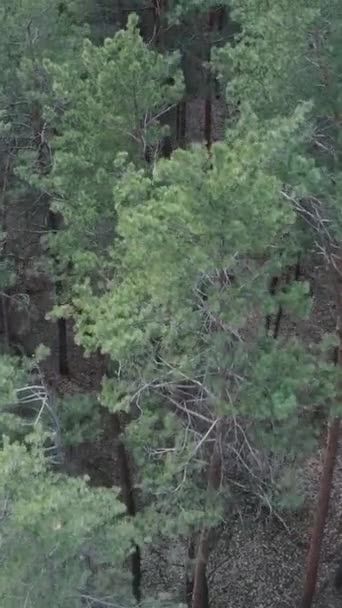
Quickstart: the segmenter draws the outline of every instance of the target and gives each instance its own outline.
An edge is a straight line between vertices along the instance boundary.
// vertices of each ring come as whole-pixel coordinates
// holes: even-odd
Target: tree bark
[[[218,23],[218,31],[221,32],[223,31],[225,23],[226,17],[226,8],[223,6],[219,6],[218,9],[217,21]]]
[[[117,455],[119,468],[120,484],[122,499],[126,507],[128,515],[133,518],[136,514],[136,506],[134,496],[134,491],[132,477],[129,462],[129,458],[124,444],[121,438],[122,429],[118,414],[114,413],[111,416],[113,434],[117,441]],[[141,592],[141,553],[139,545],[135,545],[131,558],[132,588],[133,595],[138,604],[141,602],[142,595]]]
[[[301,267],[301,253],[298,253],[296,263],[293,268],[292,266],[288,267],[286,272],[285,279],[285,287],[289,285],[293,281],[299,281],[300,277]],[[272,334],[273,338],[276,339],[279,337],[281,322],[283,315],[283,308],[280,303],[275,318],[274,326]],[[273,297],[275,297],[277,290],[281,281],[281,276],[275,276],[271,278],[269,289],[269,294]],[[271,326],[272,315],[268,314],[266,317],[265,324],[266,334],[269,334]],[[293,279],[292,276],[293,272],[294,274]]]
[[[33,104],[31,115],[34,142],[37,149],[38,159],[37,163],[39,172],[42,175],[49,173],[51,166],[51,151],[44,131],[45,129],[42,118],[41,106],[37,102]],[[67,332],[66,320],[60,317],[57,322],[58,358],[58,371],[63,376],[69,376]],[[50,209],[50,196],[45,193],[46,203],[48,208],[47,215],[47,227],[50,233],[57,233],[60,228],[61,222],[61,217]],[[61,281],[57,279],[55,285],[56,299],[59,300],[63,293],[63,286]],[[58,262],[57,258],[51,253],[51,257],[54,262]]]
[[[334,417],[329,423],[327,443],[318,496],[318,500],[316,509],[308,554],[303,595],[302,608],[311,608],[316,588],[320,555],[326,521],[328,514],[334,470],[338,448],[339,436],[341,421],[341,417]],[[337,365],[342,366],[342,299],[341,278],[336,273],[335,280],[337,307],[337,332],[339,339],[339,344],[337,356]]]
[[[316,586],[320,554],[323,537],[324,529],[328,513],[334,468],[336,459],[340,426],[340,418],[338,417],[332,420],[329,425],[328,436],[324,464],[320,484],[317,506],[314,521],[307,561],[302,608],[311,608]]]
[[[191,608],[192,604],[192,599],[194,583],[194,568],[193,568],[195,556],[195,543],[194,534],[188,539],[187,556],[185,568],[185,587],[186,605]]]
[[[163,40],[162,21],[162,17],[163,11],[167,10],[167,0],[152,0],[152,7],[154,26],[154,32],[155,46],[161,50],[163,49]]]
[[[215,9],[210,9],[208,17],[208,43],[207,60],[209,65],[208,67],[207,84],[206,82],[207,90],[205,101],[204,114],[204,136],[206,145],[209,151],[212,144],[212,75],[210,71],[211,53],[211,35],[213,31],[215,23]]]
[[[68,346],[67,337],[67,330],[66,319],[62,317],[57,319],[57,329],[58,351],[58,370],[61,376],[69,376]],[[47,219],[47,225],[50,233],[57,233],[60,228],[60,219],[58,215],[49,209]],[[57,302],[58,304],[63,292],[63,285],[61,280],[57,279],[55,283],[55,290]]]
[[[0,211],[1,219],[1,230],[4,235],[7,235],[7,204],[6,198],[10,167],[10,155],[8,152],[8,157],[6,162],[4,174],[2,179]],[[3,330],[4,340],[6,348],[10,348],[10,340],[8,319],[7,298],[7,290],[1,290],[0,296],[1,306],[1,314]],[[6,263],[7,249],[7,236],[2,243],[2,247],[0,251],[1,257]]]
[[[210,547],[214,531],[213,527],[204,526],[201,532],[197,551],[194,575],[192,601],[192,608],[209,608],[209,594],[207,578],[207,566],[210,553]],[[218,423],[216,431],[216,438],[209,464],[208,479],[208,490],[217,492],[220,488],[222,473],[222,466],[221,443],[222,429],[223,421]]]
[[[186,101],[184,100],[177,104],[176,115],[176,135],[177,145],[180,147],[184,147],[186,138]]]
[[[67,328],[66,319],[60,317],[57,321],[58,347],[58,366],[60,375],[63,376],[68,377],[70,373],[68,358]],[[56,282],[56,293],[58,293],[58,287]]]

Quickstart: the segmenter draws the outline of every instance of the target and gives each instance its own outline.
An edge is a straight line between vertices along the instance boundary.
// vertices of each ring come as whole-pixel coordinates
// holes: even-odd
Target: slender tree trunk
[[[136,514],[136,506],[134,496],[134,491],[128,456],[125,446],[121,438],[121,432],[122,432],[120,420],[118,414],[113,413],[111,416],[113,434],[117,441],[117,454],[119,469],[121,494],[129,516],[133,518]],[[142,576],[141,571],[141,553],[139,545],[135,545],[131,558],[132,586],[132,592],[137,603],[141,603],[141,580]]]
[[[285,279],[285,286],[288,286],[292,280],[299,282],[301,270],[301,255],[302,254],[298,253],[296,263],[294,267],[289,267],[286,274]],[[283,309],[281,304],[279,304],[277,312],[274,323],[272,335],[275,340],[279,337],[281,321],[283,316]],[[280,276],[273,276],[270,282],[269,292],[272,297],[275,297],[280,281]],[[266,333],[269,334],[271,326],[272,315],[268,314],[265,320],[265,325]],[[293,280],[292,275],[293,271],[294,273]]]
[[[125,27],[126,25],[124,13],[124,8],[122,0],[118,0],[117,4],[118,14],[118,20],[120,25],[120,29]]]
[[[1,197],[1,230],[3,234],[7,235],[7,202],[6,199],[7,189],[10,167],[10,154],[8,153],[5,170],[2,182]],[[7,305],[8,295],[5,291],[1,291],[0,297],[1,301],[1,314],[3,326],[3,334],[6,347],[9,348],[10,344],[10,340],[8,318],[8,310]],[[6,263],[7,247],[7,236],[2,243],[1,257]]]
[[[184,100],[177,104],[176,115],[176,135],[177,145],[180,147],[184,147],[186,139],[186,101]]]
[[[33,104],[31,115],[34,142],[37,149],[38,159],[38,168],[41,175],[49,173],[51,165],[51,151],[44,132],[45,128],[42,118],[41,106],[37,102]],[[58,356],[58,371],[63,376],[69,376],[67,330],[66,321],[63,317],[57,320]],[[60,216],[54,212],[49,208],[50,204],[50,197],[46,194],[45,196],[48,209],[47,216],[47,224],[48,230],[52,233],[57,233],[60,228],[61,220]],[[57,302],[63,294],[63,286],[61,280],[56,280],[55,287]],[[53,262],[59,261],[52,255]]]
[[[59,318],[57,321],[57,330],[58,352],[58,370],[61,376],[69,376],[68,346],[67,335],[67,327],[65,318]],[[56,233],[60,228],[60,219],[58,215],[49,209],[47,220],[47,225],[50,233]],[[63,294],[63,285],[61,280],[57,279],[55,283],[55,288],[57,303],[61,303],[59,301]]]
[[[192,604],[192,600],[194,581],[194,571],[195,549],[195,539],[193,534],[189,539],[188,543],[187,552],[187,556],[185,570],[185,587],[186,603],[189,608],[191,608]]]
[[[152,7],[154,26],[154,34],[155,46],[161,50],[162,50],[163,46],[162,18],[162,13],[167,8],[167,4],[166,0],[152,0]]]
[[[328,514],[334,470],[338,448],[339,436],[341,421],[341,417],[336,417],[331,420],[329,425],[327,443],[316,509],[307,560],[302,608],[311,608],[317,582],[320,554],[323,538],[325,526]],[[337,358],[337,364],[342,367],[342,291],[341,278],[336,275],[335,280],[338,319],[337,320],[337,332],[339,339],[339,344]]]
[[[327,518],[332,484],[333,474],[336,458],[340,426],[340,417],[333,419],[330,423],[329,427],[325,458],[321,479],[317,505],[314,520],[307,561],[302,608],[311,608],[316,586],[320,554],[325,524]]]
[[[208,67],[207,84],[206,82],[207,89],[205,101],[204,112],[204,136],[206,145],[209,151],[212,144],[212,75],[210,70],[211,54],[211,36],[214,29],[215,21],[215,9],[210,9],[208,17],[208,27],[207,31],[208,35],[208,43],[207,60],[209,65]]]
[[[60,375],[65,376],[69,376],[70,372],[68,360],[68,352],[67,333],[67,329],[66,320],[63,318],[59,318],[57,321],[58,343],[59,345],[58,351],[59,351],[58,363],[59,371]],[[56,284],[56,293],[57,291],[57,282]]]
[[[219,6],[218,9],[217,20],[218,26],[218,31],[221,32],[223,31],[225,23],[226,17],[226,8],[223,6]]]
[[[209,594],[207,578],[207,568],[210,552],[210,548],[213,535],[214,529],[210,527],[204,526],[201,532],[198,545],[194,574],[192,601],[192,608],[209,608]],[[216,438],[210,460],[208,475],[208,490],[217,492],[220,488],[222,473],[222,466],[221,443],[223,421],[220,421],[217,426],[216,433]]]

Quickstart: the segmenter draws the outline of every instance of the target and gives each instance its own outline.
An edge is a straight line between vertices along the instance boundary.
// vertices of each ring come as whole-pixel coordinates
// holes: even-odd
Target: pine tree
[[[266,6],[259,2],[242,2],[238,0],[233,2],[236,17],[242,25],[243,33],[236,47],[221,51],[221,69],[233,70],[236,75],[228,84],[227,93],[236,98],[246,94],[258,116],[287,115],[306,98],[312,105],[310,117],[312,133],[306,149],[306,163],[311,163],[318,178],[315,188],[313,184],[288,201],[293,204],[301,223],[302,237],[306,243],[310,238],[319,252],[324,254],[336,301],[336,323],[338,331],[341,325],[341,269],[340,260],[341,244],[340,177],[341,169],[340,122],[339,101],[341,96],[340,77],[341,73],[340,46],[342,23],[341,3],[318,0],[308,5],[304,2],[277,2]],[[338,404],[331,411],[326,455],[308,558],[303,604],[307,608],[312,605],[318,570],[320,549],[327,515],[338,442],[340,392],[337,392]]]
[[[182,80],[178,65],[178,54],[163,57],[148,47],[140,37],[136,16],[131,16],[126,30],[119,31],[112,39],[106,39],[103,46],[97,47],[86,39],[81,53],[74,61],[62,66],[50,64],[49,68],[54,78],[55,97],[64,101],[66,108],[61,120],[61,136],[55,140],[54,165],[50,187],[55,193],[54,208],[62,214],[66,229],[56,236],[56,248],[72,269],[72,276],[79,280],[83,273],[92,270],[99,279],[108,248],[114,237],[116,220],[113,211],[113,188],[121,173],[120,155],[127,155],[141,166],[146,165],[146,154],[150,147],[156,146],[160,136],[159,120],[162,115],[176,103],[182,92]]]
[[[0,454],[2,476],[0,491],[2,552],[0,586],[1,605],[8,608],[21,604],[38,608],[45,606],[47,602],[52,606],[79,606],[83,604],[82,598],[99,598],[104,597],[129,600],[130,594],[125,578],[124,561],[130,551],[130,540],[134,534],[131,524],[121,516],[125,508],[117,497],[117,490],[91,489],[85,480],[74,478],[67,478],[50,471],[38,434],[27,437],[27,446],[6,442]]]
[[[302,105],[290,117],[260,121],[246,109],[241,120],[227,136],[226,141],[213,145],[211,153],[199,146],[187,151],[176,151],[171,160],[158,162],[151,177],[128,163],[114,190],[116,205],[118,240],[113,244],[110,280],[101,290],[92,290],[89,280],[79,285],[73,303],[78,339],[89,351],[99,349],[118,364],[118,376],[105,384],[102,400],[109,407],[126,411],[137,410],[141,415],[128,426],[129,441],[148,506],[140,516],[159,534],[171,536],[201,531],[195,570],[193,606],[207,606],[205,576],[212,526],[223,518],[225,448],[230,451],[229,434],[238,416],[243,428],[248,420],[251,425],[248,434],[252,452],[261,450],[269,461],[269,478],[262,478],[263,500],[284,506],[288,488],[285,471],[313,448],[313,429],[300,422],[304,405],[319,403],[322,393],[334,390],[335,370],[296,340],[274,340],[265,336],[263,318],[272,303],[268,288],[269,279],[275,271],[286,267],[297,249],[296,213],[282,191],[291,193],[316,179],[315,170],[302,154],[308,139],[306,120],[308,108]],[[295,283],[282,295],[284,304],[297,315],[305,314],[309,301],[305,283]],[[272,485],[272,455],[288,464]],[[207,469],[208,488],[201,481]]]
[[[80,41],[82,27],[77,23],[75,7],[70,5],[68,12],[61,11],[58,3],[47,6],[43,0],[30,0],[20,3],[3,2],[2,6],[1,33],[1,61],[0,94],[2,119],[1,142],[1,229],[5,235],[2,245],[2,263],[10,274],[2,293],[1,327],[7,349],[14,347],[31,354],[37,344],[34,337],[29,337],[29,319],[32,311],[29,294],[25,292],[27,275],[34,276],[40,263],[46,268],[48,262],[41,249],[37,230],[34,221],[41,221],[40,228],[44,225],[49,214],[49,197],[40,185],[38,175],[47,171],[51,160],[49,143],[53,133],[50,125],[42,117],[42,107],[49,97],[49,79],[43,64],[47,57],[62,60],[75,51]],[[25,335],[21,336],[18,324],[11,318],[20,315],[26,319]],[[22,237],[19,243],[16,237],[18,231]]]

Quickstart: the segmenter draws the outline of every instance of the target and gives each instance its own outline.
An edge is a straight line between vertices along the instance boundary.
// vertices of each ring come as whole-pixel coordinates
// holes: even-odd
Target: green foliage
[[[64,445],[76,445],[85,441],[95,441],[99,437],[101,425],[101,418],[98,401],[96,395],[81,394],[77,395],[61,397],[58,403],[58,407],[61,427]]]
[[[114,238],[116,219],[114,211],[112,191],[122,171],[119,153],[123,153],[144,165],[144,149],[156,143],[161,134],[159,120],[180,98],[183,90],[182,79],[178,66],[179,60],[178,54],[162,56],[146,45],[139,33],[137,18],[133,15],[129,18],[127,29],[119,32],[111,39],[107,38],[102,46],[97,47],[88,40],[84,41],[82,52],[74,61],[60,66],[49,64],[48,68],[54,79],[54,91],[57,98],[64,100],[66,107],[61,126],[63,133],[55,142],[54,166],[51,178],[52,188],[58,194],[53,207],[62,213],[67,228],[56,237],[56,247],[59,254],[72,261],[76,277],[97,266],[97,272],[101,270],[102,258]]]
[[[149,348],[151,337],[161,336],[167,346],[170,341],[178,342],[178,349],[183,339],[198,341],[198,331],[203,323],[203,315],[194,309],[199,281],[209,279],[217,268],[237,274],[237,285],[224,291],[224,299],[218,286],[208,293],[210,309],[232,328],[242,326],[256,304],[260,306],[267,289],[267,278],[272,270],[267,263],[262,264],[258,261],[281,253],[282,242],[295,220],[293,210],[281,193],[282,184],[276,173],[283,177],[284,167],[283,151],[297,157],[301,138],[302,110],[289,121],[272,123],[267,130],[251,116],[247,117],[225,142],[215,144],[210,160],[205,150],[199,147],[189,151],[178,151],[171,161],[158,163],[152,178],[129,166],[114,191],[119,221],[117,230],[122,240],[113,249],[113,289],[110,283],[103,296],[91,295],[88,284],[80,288],[79,298],[75,298],[76,311],[81,305],[85,313],[79,319],[80,336],[84,345],[90,348],[99,347],[116,358],[125,360],[134,349],[138,355],[141,348]],[[297,176],[288,171],[288,179],[296,186]],[[89,319],[91,311],[96,312],[94,327]]]
[[[340,186],[341,162],[340,112],[341,86],[341,55],[340,48],[342,21],[341,3],[337,1],[316,0],[310,3],[288,0],[284,2],[264,3],[257,0],[234,0],[232,4],[233,16],[241,25],[242,32],[237,35],[236,42],[216,51],[215,64],[227,86],[227,99],[232,101],[248,99],[255,112],[261,117],[282,115],[289,116],[297,106],[305,100],[311,103],[311,132],[310,142],[305,151],[305,163],[312,166],[311,172],[314,181],[298,193],[297,208],[300,209],[300,197],[311,198],[311,212],[320,220],[311,223],[311,227],[319,231],[324,249],[332,238],[341,238]],[[325,232],[322,223],[329,224],[329,231]],[[308,213],[308,209],[304,207],[303,216]],[[307,216],[306,223],[310,223]]]
[[[155,495],[152,511],[169,515],[159,521],[164,533],[198,526],[204,516],[209,519],[210,509],[204,508],[206,492],[200,480],[207,465],[208,454],[187,431],[186,412],[196,430],[196,413],[210,412],[208,422],[218,417],[240,416],[250,425],[249,436],[255,450],[262,450],[269,461],[268,482],[287,487],[272,471],[272,459],[283,458],[290,464],[313,448],[314,432],[311,426],[299,423],[305,404],[318,405],[326,389],[334,390],[335,373],[331,365],[325,387],[319,371],[320,360],[297,341],[267,340],[264,335],[263,315],[269,308],[269,282],[275,271],[281,271],[293,257],[298,245],[295,213],[286,195],[312,183],[313,166],[303,156],[309,136],[306,119],[310,106],[297,107],[291,118],[261,121],[246,107],[238,125],[228,133],[226,141],[213,145],[210,156],[200,145],[188,151],[177,151],[170,161],[159,161],[151,177],[129,163],[114,189],[120,241],[113,243],[112,266],[107,266],[109,282],[92,292],[89,280],[79,286],[73,302],[78,340],[90,351],[98,349],[120,363],[118,375],[104,385],[103,402],[114,409],[126,409],[137,400],[141,416],[129,429],[130,447],[142,472],[142,485],[146,498]],[[289,287],[278,300],[296,314],[307,314],[310,301],[306,284]],[[236,278],[231,284],[223,278],[226,271]],[[183,407],[185,418],[179,418],[178,404]],[[184,394],[183,383],[188,385],[191,395]],[[282,501],[277,488],[277,505]],[[221,518],[218,510],[212,520]]]
[[[46,3],[42,0],[26,0],[22,2],[10,2],[6,0],[1,5],[0,33],[1,45],[0,49],[1,65],[0,95],[1,109],[5,123],[12,125],[9,134],[29,138],[32,134],[30,120],[29,120],[33,102],[44,99],[48,93],[48,80],[43,65],[43,60],[49,57],[61,61],[67,57],[76,50],[80,40],[80,32],[71,17],[71,13],[59,13],[58,3]]]
[[[312,79],[314,66],[308,62],[309,33],[313,28],[319,15],[320,0],[308,4],[304,1],[296,2],[289,0],[268,4],[255,0],[245,1],[235,0],[231,3],[233,17],[239,22],[243,33],[237,35],[238,44],[219,50],[217,54],[222,71],[226,76],[228,84],[227,96],[231,99],[247,99],[265,115],[291,114],[300,99],[310,99],[310,95],[305,94],[308,84]]]
[[[271,278],[284,273],[300,251],[309,251],[314,242],[336,244],[341,235],[341,140],[340,131],[342,14],[339,2],[239,0],[229,2],[233,18],[241,27],[233,42],[213,54],[230,102],[239,103],[239,115],[229,123],[225,138],[208,150],[200,144],[175,152],[169,161],[157,159],[148,166],[143,155],[155,146],[164,131],[160,123],[184,93],[179,53],[159,55],[141,36],[137,16],[130,15],[126,28],[99,44],[83,38],[85,21],[95,13],[95,4],[74,2],[61,11],[58,2],[45,7],[41,0],[3,4],[0,28],[0,68],[1,138],[5,150],[0,166],[8,188],[2,195],[1,245],[6,244],[6,215],[15,194],[40,195],[46,206],[61,214],[63,228],[46,241],[58,260],[56,271],[65,291],[55,315],[69,315],[75,321],[76,341],[89,352],[100,352],[110,360],[101,396],[80,395],[60,401],[59,413],[64,443],[73,445],[100,436],[100,405],[130,414],[123,440],[134,462],[134,478],[140,491],[141,509],[132,522],[126,515],[117,490],[92,489],[85,480],[59,475],[46,456],[48,442],[53,440],[47,417],[37,417],[33,436],[31,417],[25,429],[15,407],[28,368],[5,356],[0,357],[1,431],[6,433],[0,452],[0,530],[2,546],[0,596],[3,607],[82,606],[82,595],[131,605],[127,563],[134,542],[142,546],[165,537],[176,539],[222,521],[240,497],[229,485],[235,480],[271,509],[299,508],[303,497],[299,472],[304,457],[315,449],[316,429],[312,416],[319,406],[325,414],[339,414],[337,371],[327,360],[331,342],[313,347],[299,337],[274,339],[265,335],[265,314],[276,314],[280,305],[297,319],[308,316],[311,302],[306,282],[289,283],[274,296],[269,291]],[[203,20],[215,4],[208,0],[170,3],[167,17],[176,23],[191,16]],[[207,472],[214,445],[230,464],[228,482],[224,470],[218,492],[208,489]],[[6,246],[2,248],[1,291],[11,282]],[[183,48],[195,48],[190,37]]]
[[[16,360],[7,355],[2,355],[0,359],[1,370],[0,377],[0,405],[3,406],[13,402],[16,398],[16,390],[21,383],[23,377],[25,377]]]
[[[80,606],[82,593],[96,596],[100,584],[101,593],[123,595],[124,576],[123,561],[129,552],[134,530],[128,520],[121,518],[124,508],[117,496],[117,490],[91,489],[84,480],[68,478],[49,471],[38,437],[33,435],[28,446],[6,443],[0,454],[1,479],[0,486],[0,499],[2,515],[0,526],[2,549],[0,587],[1,606],[9,608],[22,604],[36,608],[45,607],[47,602],[52,606]]]
[[[7,291],[11,288],[18,290],[16,268],[26,262],[28,238],[25,229],[32,230],[32,225],[26,226],[23,217],[42,217],[42,203],[47,203],[47,198],[41,187],[32,177],[37,170],[37,154],[42,145],[46,146],[50,135],[50,125],[41,123],[39,114],[42,105],[51,99],[50,81],[43,65],[44,59],[53,58],[57,61],[63,61],[79,47],[82,28],[78,25],[72,6],[67,14],[59,10],[62,3],[39,0],[28,0],[12,2],[5,0],[0,7],[0,117],[0,142],[1,146],[0,159],[1,188],[0,203],[0,292],[3,299],[2,310],[4,312],[10,300]],[[13,239],[13,225],[23,238]],[[31,235],[29,245],[29,258],[33,239]],[[45,214],[49,210],[45,204]],[[44,228],[44,217],[42,223]]]

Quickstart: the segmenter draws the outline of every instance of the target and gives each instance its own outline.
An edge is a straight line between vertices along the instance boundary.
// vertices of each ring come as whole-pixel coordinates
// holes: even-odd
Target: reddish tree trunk
[[[327,519],[332,486],[333,476],[338,447],[341,418],[337,416],[331,420],[329,426],[326,450],[319,491],[316,511],[313,526],[308,555],[307,562],[302,608],[311,608],[317,582],[318,569],[325,524]],[[339,338],[339,344],[337,356],[337,364],[342,367],[342,288],[340,276],[336,275],[335,280],[338,320],[337,321],[337,331]]]
[[[134,491],[128,456],[125,446],[121,438],[121,424],[118,414],[112,414],[111,417],[113,433],[117,441],[117,453],[119,469],[120,483],[122,498],[127,510],[127,514],[131,517],[135,517],[136,513],[136,508],[134,496]],[[133,596],[139,604],[141,600],[141,553],[139,545],[135,545],[134,550],[131,556],[132,588]]]
[[[204,526],[201,532],[197,551],[193,585],[192,604],[192,608],[209,608],[209,596],[207,578],[207,566],[210,553],[210,547],[214,530],[210,527]],[[218,423],[216,439],[210,461],[208,475],[208,490],[218,491],[220,487],[222,472],[221,439],[221,429],[222,423]]]
[[[327,518],[332,484],[333,474],[336,458],[338,443],[340,424],[340,418],[335,418],[330,422],[324,464],[321,479],[317,506],[314,521],[307,561],[305,581],[302,608],[311,608],[316,586],[320,554],[325,524]]]

